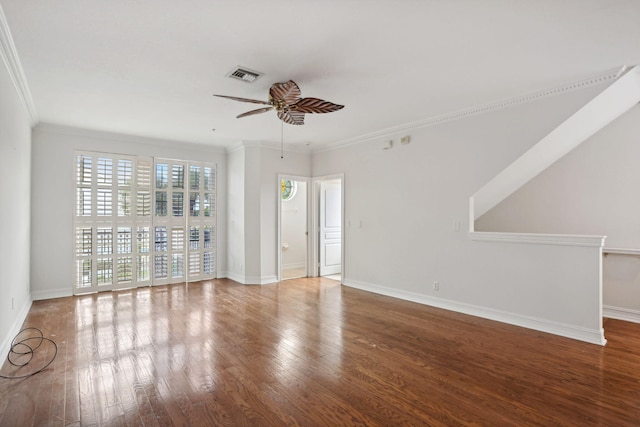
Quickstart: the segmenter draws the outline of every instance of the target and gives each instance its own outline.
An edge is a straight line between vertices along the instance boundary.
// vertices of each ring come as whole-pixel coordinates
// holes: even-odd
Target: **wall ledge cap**
[[[472,241],[489,242],[517,243],[555,245],[570,246],[596,247],[603,248],[606,236],[584,235],[541,234],[529,233],[484,232],[476,232],[469,232],[469,237]]]

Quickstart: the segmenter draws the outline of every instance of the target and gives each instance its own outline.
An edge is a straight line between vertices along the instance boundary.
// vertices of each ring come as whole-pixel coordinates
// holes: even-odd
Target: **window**
[[[149,284],[148,261],[141,254],[149,252],[148,231],[151,224],[150,208],[151,170],[152,159],[97,153],[77,153],[75,158],[76,180],[76,202],[74,224],[75,242],[74,265],[74,288],[76,293],[100,290],[107,290]]]
[[[74,227],[74,292],[79,293],[202,279],[215,277],[215,229],[216,225],[215,204],[215,167],[204,163],[157,159],[100,153],[78,152],[75,156],[75,173],[76,187]]]
[[[294,197],[297,190],[297,182],[287,179],[283,179],[281,182],[281,195],[283,202],[291,199]]]
[[[171,241],[172,249],[172,262],[171,264],[172,268],[172,272],[171,276],[174,278],[184,276],[184,228],[172,228],[172,237]]]
[[[189,166],[189,179],[188,188],[189,212],[186,216],[187,234],[186,251],[187,249],[186,265],[188,280],[199,280],[215,276],[215,232],[216,224],[215,201],[215,168],[210,165],[192,162]]]

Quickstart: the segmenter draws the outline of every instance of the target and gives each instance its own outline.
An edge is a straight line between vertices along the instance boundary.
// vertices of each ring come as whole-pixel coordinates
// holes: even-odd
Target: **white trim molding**
[[[469,238],[474,241],[533,244],[557,245],[566,246],[593,247],[603,247],[606,236],[574,235],[546,234],[520,233],[492,232],[469,232]]]
[[[51,299],[58,298],[69,297],[74,295],[72,289],[62,288],[60,289],[49,290],[43,291],[33,291],[33,289],[31,293],[34,301]]]
[[[34,128],[34,132],[41,133],[51,133],[59,135],[72,136],[102,140],[107,142],[111,142],[115,141],[127,143],[136,143],[155,146],[156,147],[175,147],[177,143],[183,148],[222,154],[226,152],[225,148],[221,146],[208,145],[185,141],[162,139],[144,136],[118,133],[63,125],[44,122],[40,122]],[[113,154],[123,154],[121,153],[110,153]]]
[[[494,309],[425,295],[352,280],[343,280],[344,285],[366,291],[439,308],[513,325],[561,336],[603,346],[607,343],[604,335],[604,329],[594,330],[547,320]]]
[[[239,141],[235,141],[233,144],[226,148],[226,153],[231,153],[239,150],[246,147],[256,147],[264,149],[268,149],[272,150],[279,151],[284,147],[284,152],[295,153],[309,153],[312,151],[309,145],[302,146],[298,144],[286,144],[282,147],[278,142],[261,141],[247,140],[243,140]]]
[[[602,252],[606,255],[610,254],[621,255],[625,255],[636,256],[640,255],[640,249],[615,248],[609,248],[605,247]]]
[[[294,269],[305,268],[306,266],[306,262],[304,261],[300,262],[286,264],[282,264],[282,269]]]
[[[29,298],[24,305],[17,316],[8,333],[7,336],[5,336],[0,345],[0,357],[4,359],[9,352],[10,351],[11,343],[15,336],[20,332],[29,312],[32,305],[32,300],[33,299]]]
[[[635,66],[625,73],[618,73],[623,75],[570,117],[553,130],[476,192],[471,198],[470,207],[473,211],[473,220],[477,219],[486,213],[547,168],[640,102],[640,66]]]
[[[636,323],[640,323],[640,311],[619,307],[604,305],[603,308],[603,317],[613,319],[621,320]]]
[[[35,106],[23,68],[19,59],[11,33],[3,10],[0,4],[0,56],[5,64],[19,97],[29,116],[31,127],[35,126],[38,122],[38,117]]]
[[[336,142],[313,151],[314,152],[323,152],[341,148],[380,138],[386,138],[394,135],[462,119],[507,108],[574,91],[610,83],[621,77],[630,67],[622,66],[584,79],[572,82],[552,88],[483,104],[473,106],[460,110],[393,127],[388,128]]]
[[[219,278],[227,278],[236,282],[240,284],[249,285],[262,285],[276,283],[278,282],[278,278],[275,276],[263,276],[265,277],[257,276],[246,276],[237,274],[230,272],[220,272]]]

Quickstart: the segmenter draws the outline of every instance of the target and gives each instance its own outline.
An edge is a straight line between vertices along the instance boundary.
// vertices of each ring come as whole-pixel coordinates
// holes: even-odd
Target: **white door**
[[[340,274],[342,269],[341,261],[342,259],[341,246],[342,202],[341,185],[340,181],[329,181],[320,183],[320,225],[319,229],[320,239],[320,276],[336,274]]]

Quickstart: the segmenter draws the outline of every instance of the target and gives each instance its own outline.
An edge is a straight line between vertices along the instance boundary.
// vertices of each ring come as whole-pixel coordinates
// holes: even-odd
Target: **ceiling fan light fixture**
[[[327,113],[337,111],[345,107],[343,105],[335,104],[331,102],[316,98],[301,98],[301,92],[299,86],[292,80],[282,83],[274,83],[269,90],[269,100],[265,101],[226,95],[214,94],[214,96],[233,100],[243,102],[266,105],[265,107],[245,112],[236,117],[239,118],[260,114],[268,111],[275,110],[279,119],[288,124],[295,125],[303,125],[305,114],[310,113]]]
[[[232,78],[246,82],[251,83],[258,79],[258,78],[262,76],[262,73],[248,69],[248,68],[239,66],[226,75],[231,78]]]

